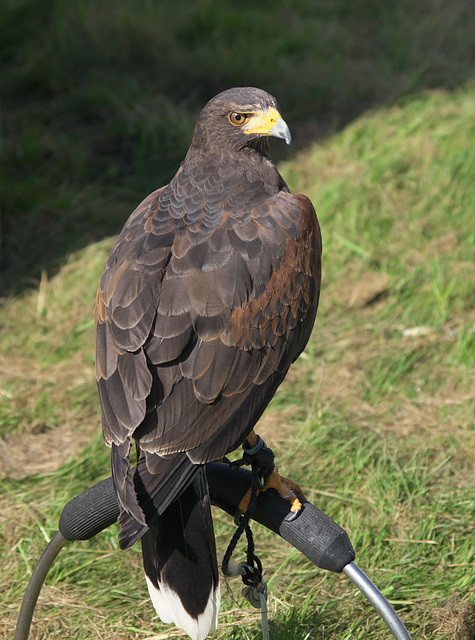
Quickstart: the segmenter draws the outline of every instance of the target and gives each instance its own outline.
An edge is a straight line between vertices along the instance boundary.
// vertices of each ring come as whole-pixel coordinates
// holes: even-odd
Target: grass
[[[109,474],[108,451],[102,443],[93,368],[92,323],[96,285],[116,232],[139,199],[168,178],[183,155],[197,108],[215,91],[233,84],[261,84],[277,95],[297,139],[298,153],[280,165],[293,190],[307,193],[316,205],[324,236],[324,279],[321,305],[313,338],[265,413],[258,430],[277,453],[280,469],[301,483],[309,498],[348,531],[360,565],[398,611],[415,639],[472,640],[475,636],[474,455],[475,451],[473,363],[475,322],[473,280],[475,186],[475,88],[469,79],[473,50],[468,3],[395,3],[389,10],[372,3],[305,3],[289,9],[288,3],[241,3],[236,25],[236,5],[180,2],[174,7],[144,2],[140,12],[125,0],[111,5],[26,0],[8,3],[0,9],[6,70],[2,77],[3,142],[2,189],[4,289],[0,337],[0,637],[12,638],[18,609],[29,577],[47,541],[54,535],[63,505],[76,494]],[[138,640],[178,637],[177,631],[159,624],[147,597],[138,548],[120,552],[115,525],[89,542],[70,544],[58,557],[41,595],[30,636],[40,640],[59,638]],[[272,638],[383,640],[389,632],[346,577],[320,571],[278,538],[255,525],[255,539],[269,581]],[[241,600],[239,586],[232,581],[225,591],[217,638],[252,639],[260,637],[259,615]],[[234,527],[225,514],[215,510],[218,549],[223,553]]]

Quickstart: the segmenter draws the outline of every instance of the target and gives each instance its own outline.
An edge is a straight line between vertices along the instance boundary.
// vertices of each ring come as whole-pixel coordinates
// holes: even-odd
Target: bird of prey
[[[278,111],[276,99],[259,88],[233,88],[211,98],[198,117],[187,155],[170,183],[149,195],[130,216],[111,251],[98,287],[95,324],[96,368],[105,443],[110,446],[113,480],[120,508],[120,547],[126,549],[141,538],[144,569],[151,600],[162,621],[175,624],[195,640],[201,640],[216,628],[220,597],[216,551],[204,464],[232,452],[246,439],[310,337],[317,309],[321,275],[321,237],[315,210],[306,195],[292,195],[269,155],[269,135],[290,142],[290,130]],[[131,467],[132,441],[136,446],[136,468]]]

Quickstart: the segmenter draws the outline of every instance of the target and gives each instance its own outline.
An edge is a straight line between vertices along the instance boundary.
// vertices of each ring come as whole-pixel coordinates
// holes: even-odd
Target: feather
[[[138,502],[133,480],[133,475],[130,466],[130,437],[126,442],[127,447],[125,451],[121,450],[122,449],[113,443],[111,453],[111,466],[114,485],[119,504],[121,515],[128,514],[135,522],[142,526],[146,525],[144,514]]]
[[[100,381],[100,387],[108,397],[111,409],[116,418],[117,423],[121,425],[121,431],[125,431],[129,436],[140,423],[144,419],[146,403],[145,399],[135,399],[129,389],[125,386],[118,368],[109,379],[104,381]]]
[[[143,400],[149,396],[151,390],[152,380],[152,374],[148,368],[144,350],[140,349],[136,352],[132,353],[126,352],[118,358],[118,370],[122,381],[135,400]]]
[[[164,338],[154,335],[149,338],[145,345],[145,351],[150,362],[155,365],[159,365],[163,363],[168,363],[178,358],[185,350],[188,345],[192,342],[192,325],[188,318],[189,325],[185,327],[182,333],[172,337]]]
[[[195,272],[189,276],[186,280],[188,296],[192,307],[195,312],[202,316],[216,316],[224,311],[225,306],[214,285],[214,272]]]
[[[119,351],[111,338],[110,331],[110,322],[107,320],[103,322],[97,322],[95,329],[96,353],[96,358],[95,362],[96,368],[96,380],[99,380],[100,378],[107,379],[113,374],[117,367],[117,363]]]
[[[242,257],[238,253],[234,253],[224,268],[218,271],[214,274],[213,285],[219,297],[226,306],[231,309],[238,308],[246,303],[252,289],[252,282],[250,274],[246,264]]]
[[[170,271],[162,282],[162,287],[161,294],[158,306],[158,313],[163,316],[180,316],[187,313],[191,310],[191,306],[187,288],[187,282],[185,278],[174,277]]]
[[[173,622],[194,640],[204,640],[208,634],[216,629],[220,600],[219,579],[209,497],[204,470],[200,470],[199,474],[192,483],[168,509],[152,525],[142,538],[142,554],[148,589],[155,608],[161,619],[167,623]]]

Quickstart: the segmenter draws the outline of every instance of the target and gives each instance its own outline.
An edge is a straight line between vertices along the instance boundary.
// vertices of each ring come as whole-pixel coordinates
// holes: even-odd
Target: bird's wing
[[[218,221],[202,215],[186,221],[174,219],[160,204],[160,192],[154,193],[135,212],[119,238],[105,268],[98,291],[96,334],[97,377],[102,409],[105,440],[116,447],[125,464],[119,471],[125,492],[131,436],[136,439],[145,456],[147,472],[160,474],[162,456],[177,455],[177,463],[185,455],[194,463],[202,463],[221,456],[240,444],[259,418],[292,363],[304,348],[313,326],[319,296],[321,239],[314,209],[307,197],[283,192],[256,205],[250,215],[240,218],[224,213]],[[183,478],[164,491],[159,510],[165,509],[190,479],[184,471]]]
[[[146,400],[151,391],[152,379],[143,347],[150,333],[156,313],[160,291],[160,283],[170,255],[171,238],[164,233],[159,238],[153,237],[145,229],[148,219],[159,204],[161,188],[144,200],[129,218],[115,244],[106,264],[97,290],[95,334],[95,351],[96,373],[102,410],[104,437],[108,444],[122,444],[142,421],[145,415]]]

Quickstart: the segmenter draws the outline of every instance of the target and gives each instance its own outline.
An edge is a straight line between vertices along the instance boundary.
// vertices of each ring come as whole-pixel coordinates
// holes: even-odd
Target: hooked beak
[[[288,126],[281,116],[278,121],[270,130],[269,135],[279,138],[283,138],[288,145],[291,141],[291,135],[290,130]]]

